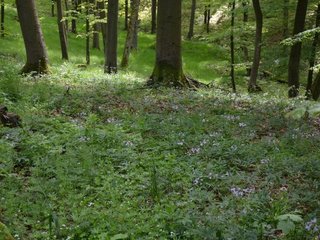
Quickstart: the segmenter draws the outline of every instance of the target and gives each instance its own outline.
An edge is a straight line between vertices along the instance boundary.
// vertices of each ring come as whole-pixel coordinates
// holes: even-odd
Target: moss
[[[24,66],[21,71],[22,74],[30,73],[34,73],[35,75],[40,74],[48,74],[50,73],[48,65],[47,60],[46,58],[42,58],[36,63],[29,63],[27,62]]]
[[[8,229],[5,225],[0,222],[0,239],[3,240],[14,240],[14,239],[10,233]]]

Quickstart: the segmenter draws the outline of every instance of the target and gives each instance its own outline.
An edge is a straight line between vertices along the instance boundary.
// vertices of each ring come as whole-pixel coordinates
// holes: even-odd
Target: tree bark
[[[204,17],[204,25],[208,24],[207,23],[207,17],[208,11],[207,10],[207,6],[205,6]]]
[[[260,64],[261,52],[262,33],[263,21],[263,17],[260,5],[260,0],[252,0],[253,5],[256,18],[256,29],[255,46],[254,57],[252,66],[251,70],[250,79],[248,85],[248,91],[251,92],[258,92],[262,89],[258,86],[257,81],[258,73]]]
[[[235,60],[234,49],[234,32],[235,14],[235,0],[233,0],[233,1],[231,4],[231,30],[230,41],[231,59],[231,68],[230,72],[232,88],[234,93],[236,92],[235,78],[234,69]]]
[[[128,28],[128,23],[129,15],[128,17],[129,11],[129,0],[125,0],[125,22],[124,20],[125,25],[124,30],[126,30],[127,32]]]
[[[124,51],[121,63],[121,67],[125,68],[126,67],[128,66],[129,62],[129,58],[132,47],[133,49],[134,32],[138,21],[139,9],[140,0],[132,0],[131,3],[131,12],[130,16],[129,27],[127,33],[126,42],[125,44]]]
[[[101,20],[105,20],[106,18],[105,8],[105,4],[104,1],[98,1],[97,4],[98,11],[99,15],[99,19]],[[103,44],[104,50],[105,52],[106,46],[106,34],[107,24],[105,23],[101,23],[100,26],[101,31],[103,40]]]
[[[316,52],[319,39],[320,36],[318,32],[316,32],[313,40],[310,57],[309,60],[309,68],[307,81],[306,94],[307,98],[310,99],[312,94],[311,93],[312,89],[313,75],[314,72],[313,67],[315,66],[316,58]],[[316,14],[316,26],[314,27],[318,28],[320,25],[320,4],[319,2],[317,7]]]
[[[117,71],[117,45],[118,33],[117,29],[118,23],[118,11],[119,1],[117,0],[109,0],[108,2],[107,19],[107,31],[106,44],[105,65],[105,73],[109,73],[109,74],[118,72]]]
[[[25,46],[27,59],[26,63],[20,73],[28,73],[33,72],[37,74],[48,73],[48,57],[46,48],[36,9],[34,0],[16,0],[17,11]]]
[[[243,23],[246,28],[249,18],[248,11],[248,2],[247,0],[243,0],[242,2],[243,10]],[[249,62],[249,52],[248,48],[245,43],[242,47],[245,62]],[[251,72],[250,68],[247,68],[247,75],[250,76]],[[246,42],[247,40],[247,36],[244,30],[244,35]]]
[[[89,15],[89,2],[90,1],[86,0],[86,64],[89,65],[90,65],[90,32]]]
[[[73,8],[72,12],[71,16],[72,14],[71,27],[71,32],[75,34],[77,33],[77,22],[76,22],[78,7],[78,2],[77,0],[73,0],[72,2]]]
[[[288,0],[283,0],[283,39],[285,39],[289,37],[289,5],[290,1]]]
[[[302,44],[301,42],[296,42],[291,48],[289,61],[288,74],[288,83],[289,89],[288,94],[290,98],[297,97],[299,94],[299,89],[300,85],[299,78],[299,72],[300,60]],[[294,27],[293,34],[294,35],[298,34],[304,30],[305,21],[306,17],[308,2],[308,0],[298,0],[296,11]]]
[[[194,28],[195,18],[196,4],[196,0],[192,0],[191,13],[189,27],[188,36],[187,34],[187,39],[191,40],[192,36],[193,38],[194,32]]]
[[[99,30],[99,25],[98,23],[94,23],[92,27],[93,29],[92,44],[92,48],[95,49],[100,49],[99,34],[100,28]],[[97,4],[95,0],[90,0],[90,12],[94,14],[96,19],[100,17],[99,16],[97,9]]]
[[[210,7],[212,6],[208,5],[207,16],[207,22],[206,20],[207,27],[206,25],[207,33],[211,32],[210,31],[210,26],[211,12]]]
[[[1,24],[0,33],[1,31],[0,36],[3,38],[5,35],[4,20],[5,13],[5,9],[4,0],[1,0],[1,22],[0,26]]]
[[[65,0],[65,11],[67,12],[66,15],[67,19],[69,17],[68,10],[69,12],[69,7],[68,0]],[[69,30],[69,22],[66,18],[65,23],[65,31],[68,32]]]
[[[151,34],[155,34],[156,32],[156,26],[157,10],[157,0],[152,0],[151,13]]]
[[[59,33],[60,45],[61,49],[62,59],[67,60],[69,59],[68,54],[67,43],[67,39],[65,26],[65,22],[63,20],[62,22],[63,14],[62,4],[61,0],[57,0],[57,20]]]
[[[193,82],[189,81],[184,74],[182,68],[181,43],[181,0],[162,0],[158,2],[157,32],[156,45],[156,60],[153,72],[147,84],[153,87],[163,86],[170,87],[194,87]]]

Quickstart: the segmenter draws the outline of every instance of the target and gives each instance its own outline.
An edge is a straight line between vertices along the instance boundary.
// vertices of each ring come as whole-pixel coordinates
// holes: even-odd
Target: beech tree
[[[104,19],[105,21],[106,15],[105,8],[105,4],[104,0],[100,0],[102,1],[97,1],[97,9],[99,17],[99,19],[101,22],[100,27],[102,35],[103,41],[104,50],[105,50],[106,40],[106,33],[107,27],[106,23],[103,22]]]
[[[187,39],[189,39],[189,40],[193,37],[194,33],[194,26],[195,20],[196,4],[196,0],[192,0],[191,13],[189,27],[188,36],[187,34]]]
[[[118,23],[118,14],[119,0],[109,0],[108,2],[107,19],[107,32],[106,41],[105,62],[105,72],[108,73],[116,73],[117,71],[117,45],[118,33],[117,29]]]
[[[69,59],[68,54],[67,42],[66,27],[66,23],[62,20],[63,18],[63,13],[62,4],[61,0],[56,0],[57,4],[57,18],[59,34],[60,44],[61,49],[62,59],[67,60]]]
[[[155,34],[156,32],[156,26],[157,10],[157,0],[152,0],[151,11],[151,34]]]
[[[27,73],[34,72],[39,74],[42,73],[48,73],[48,57],[46,48],[36,9],[34,0],[16,0],[17,11],[25,46],[27,59],[26,63],[21,71],[23,73]]]
[[[162,0],[158,2],[157,30],[156,39],[156,59],[153,72],[148,82],[149,87],[150,86],[184,87],[195,87],[195,82],[187,78],[184,74],[182,68],[181,41],[181,0]]]
[[[290,98],[297,97],[299,94],[299,89],[300,85],[299,78],[299,72],[300,60],[302,44],[300,41],[296,43],[291,47],[289,62],[288,73],[288,83],[289,89],[288,94]],[[309,0],[298,0],[295,17],[294,27],[293,34],[294,35],[298,34],[304,31],[305,20],[307,11],[308,1]]]
[[[260,4],[260,0],[252,0],[254,10],[256,19],[256,26],[255,45],[254,56],[252,65],[251,70],[250,79],[248,83],[248,91],[251,92],[256,92],[261,91],[261,88],[258,86],[257,81],[258,73],[260,64],[261,52],[262,33],[263,21],[263,17],[261,8]]]
[[[139,10],[140,0],[131,0],[131,11],[130,16],[129,27],[127,33],[123,56],[121,64],[121,67],[127,67],[129,62],[129,58],[130,52],[133,47],[134,36],[138,20]]]

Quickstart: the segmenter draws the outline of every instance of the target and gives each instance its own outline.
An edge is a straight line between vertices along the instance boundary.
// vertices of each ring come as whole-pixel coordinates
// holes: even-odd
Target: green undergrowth
[[[20,115],[23,121],[23,127],[13,129],[0,127],[0,222],[7,225],[15,239],[238,239],[312,239],[319,234],[317,219],[319,215],[319,147],[320,141],[319,122],[317,118],[296,120],[284,117],[288,112],[300,105],[302,100],[290,101],[280,97],[282,93],[254,95],[241,94],[237,95],[216,87],[195,91],[185,91],[170,89],[147,89],[144,84],[146,80],[131,72],[123,72],[118,75],[104,75],[102,71],[77,69],[74,64],[64,64],[59,67],[52,67],[52,74],[43,78],[21,77],[16,74],[19,65],[13,56],[2,56],[0,61],[4,69],[0,72],[1,102]]]

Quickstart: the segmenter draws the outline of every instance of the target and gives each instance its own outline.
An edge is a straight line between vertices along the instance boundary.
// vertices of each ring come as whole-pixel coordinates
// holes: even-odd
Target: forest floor
[[[244,69],[237,70],[237,82],[240,94],[230,94],[228,75],[228,53],[227,48],[200,40],[184,43],[184,68],[187,74],[206,83],[214,82],[211,88],[197,91],[184,91],[172,89],[147,89],[144,84],[151,71],[154,54],[154,36],[141,32],[139,40],[139,51],[132,55],[130,68],[115,75],[103,75],[103,54],[97,50],[92,51],[92,65],[86,68],[78,68],[84,61],[84,42],[71,35],[69,41],[71,61],[63,64],[60,58],[55,19],[51,18],[41,18],[49,53],[52,74],[41,78],[21,77],[17,73],[24,61],[23,44],[17,30],[19,26],[14,19],[14,11],[7,8],[10,23],[7,30],[10,34],[0,41],[0,103],[21,116],[23,123],[21,128],[8,128],[0,126],[0,221],[7,225],[16,239],[112,239],[235,239],[239,240],[258,239],[316,239],[320,232],[317,220],[320,216],[319,200],[320,164],[320,122],[318,118],[305,115],[306,106],[311,105],[303,99],[287,100],[284,86],[265,80],[259,81],[265,91],[258,95],[249,95],[244,92],[246,79],[242,74]],[[123,46],[124,35],[121,31],[119,46]]]

